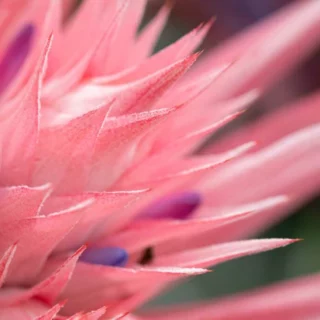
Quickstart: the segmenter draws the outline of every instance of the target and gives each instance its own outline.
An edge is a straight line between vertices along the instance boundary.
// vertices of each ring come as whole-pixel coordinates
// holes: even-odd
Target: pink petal
[[[1,227],[2,229],[1,235],[0,250],[0,254],[3,255],[8,249],[10,247],[14,244],[18,243],[18,241],[22,238],[30,236],[30,232],[34,227],[36,223],[35,219],[30,218],[30,219],[15,220],[8,222],[3,223]]]
[[[135,40],[136,34],[142,18],[147,1],[145,0],[141,0],[137,2],[127,1],[127,8],[124,17],[123,17],[121,26],[118,30],[116,40],[113,45],[115,49],[109,63],[107,73],[114,73],[122,70],[123,66],[125,66],[127,61],[128,52],[132,52],[131,51],[135,44]]]
[[[173,265],[187,267],[210,267],[220,263],[241,257],[258,253],[289,245],[298,240],[286,239],[263,239],[261,240],[247,240],[235,242],[230,242],[196,249],[187,251],[179,252],[164,256],[155,257],[154,261],[154,265],[164,266]]]
[[[111,320],[121,320],[119,319],[128,320],[138,320],[138,317],[136,317],[130,314],[127,313],[129,312],[124,312],[126,313],[119,314],[111,318]]]
[[[66,124],[42,130],[39,139],[36,156],[37,160],[36,167],[33,176],[33,184],[40,184],[49,181],[55,186],[60,193],[66,192],[70,193],[83,190],[89,171],[89,161],[91,157],[92,150],[101,127],[107,112],[106,108],[102,107],[73,120]]]
[[[43,98],[46,104],[53,103],[65,94],[89,74],[88,69],[92,71],[90,64],[97,54],[104,41],[110,41],[110,32],[114,36],[113,24],[119,20],[119,16],[124,6],[117,6],[124,0],[107,1],[100,1],[86,0],[80,7],[65,28],[61,38],[60,38],[50,57],[50,67],[47,73],[47,77],[43,93]],[[86,29],[81,28],[85,23]],[[63,46],[64,50],[60,50]],[[76,46],[77,50],[73,50]]]
[[[63,20],[66,20],[69,16],[71,12],[71,11],[75,6],[75,2],[77,1],[73,0],[65,0],[61,2],[62,9],[63,15]]]
[[[49,255],[60,241],[71,231],[81,217],[87,206],[91,204],[90,200],[73,207],[58,213],[46,216],[39,216],[34,218],[30,218],[31,222],[31,226],[27,232],[19,238],[19,240],[16,254],[8,275],[7,283],[13,284],[30,283],[43,267]]]
[[[49,110],[45,110],[44,117],[44,122],[47,124],[64,121],[69,120],[75,117],[80,116],[84,113],[91,111],[97,106],[110,104],[109,116],[118,116],[127,113],[138,113],[149,110],[163,95],[191,66],[195,61],[199,54],[195,54],[168,66],[160,70],[136,81],[123,84],[116,82],[109,84],[103,83],[87,83],[77,87],[74,91],[59,99],[52,101],[47,99],[45,101]],[[56,86],[60,87],[59,82]],[[164,109],[166,106],[160,107]],[[57,89],[52,92],[57,92]]]
[[[14,187],[0,188],[0,224],[2,229],[2,224],[6,224],[17,220],[34,217],[38,215],[40,208],[44,201],[49,195],[50,185],[46,185],[39,187],[34,187],[20,186]]]
[[[106,308],[104,307],[98,309],[84,314],[85,313],[78,313],[70,317],[66,318],[66,320],[97,320],[102,319],[101,317],[105,314]]]
[[[147,154],[144,156],[148,162],[153,161],[158,158],[161,159],[165,154],[169,155],[173,157],[179,157],[187,155],[196,151],[200,147],[201,147],[206,138],[213,134],[236,118],[241,115],[241,112],[235,112],[222,118],[219,121],[213,122],[207,126],[202,127],[201,129],[195,130],[185,134],[184,136],[178,137],[166,144],[164,144],[164,140],[159,135],[160,131],[156,132],[156,136],[152,136],[152,133],[146,136],[140,144],[141,150]],[[176,130],[172,135],[178,134],[179,130]],[[166,131],[166,125],[161,128]],[[180,128],[182,134],[183,132],[183,128]],[[155,139],[159,139],[158,141]]]
[[[132,185],[142,185],[146,184],[150,186],[152,183],[174,178],[185,175],[189,175],[193,173],[212,169],[229,161],[243,154],[255,144],[252,143],[248,143],[234,149],[219,155],[215,155],[207,157],[200,156],[183,159],[168,159],[168,155],[166,154],[161,157],[155,158],[153,164],[152,162],[147,165],[143,162],[127,172],[125,174],[121,179],[125,185],[129,186]]]
[[[6,47],[8,43],[12,37],[16,30],[12,30],[12,25],[14,25],[18,20],[19,22],[19,14],[25,10],[26,8],[27,3],[26,3],[22,0],[3,0],[0,5],[1,19],[1,23],[0,25],[2,34],[0,48],[0,52],[4,52]],[[16,15],[8,14],[11,12],[16,12],[17,14]],[[6,32],[7,34],[4,33]]]
[[[179,39],[178,41],[167,47],[151,57],[140,65],[135,68],[127,70],[129,71],[118,77],[117,81],[123,83],[128,82],[135,81],[164,68],[168,68],[168,65],[174,64],[178,61],[186,59],[201,43],[212,24],[212,21],[209,21],[205,26],[203,24],[196,28],[185,36]]]
[[[154,181],[155,187],[136,203],[115,215],[109,217],[108,222],[104,227],[104,234],[106,234],[117,231],[127,225],[146,207],[150,205],[156,200],[167,194],[181,192],[194,189],[194,186],[205,176],[209,175],[210,172],[218,169],[215,165],[205,165],[194,168],[196,170],[183,171],[175,176],[173,180],[170,176],[165,181]],[[240,154],[250,147],[250,143],[246,145],[239,147],[238,150],[234,150],[234,152]],[[127,179],[123,179],[122,183],[128,183]],[[150,181],[146,184],[149,185]],[[125,185],[121,186],[125,188]]]
[[[217,54],[208,55],[202,62],[202,70],[206,70],[210,66],[214,66],[216,63],[221,64],[221,60],[230,59],[226,62],[236,61],[232,68],[219,78],[219,82],[215,83],[214,90],[209,96],[211,101],[215,101],[240,94],[255,88],[263,89],[271,85],[286,73],[317,46],[320,39],[317,31],[320,25],[320,3],[317,1],[303,1],[294,3],[269,19],[247,32],[245,41],[242,41],[243,37],[236,39],[228,45],[224,46]]]
[[[315,93],[289,105],[281,106],[281,108],[265,115],[258,121],[247,125],[236,131],[220,141],[209,147],[206,152],[211,153],[221,152],[221,149],[229,148],[235,145],[239,145],[243,141],[247,141],[248,137],[253,138],[257,141],[256,146],[249,151],[252,152],[265,147],[287,135],[311,125],[316,124],[320,122],[320,115],[319,111],[320,95],[319,93]]]
[[[278,194],[285,194],[290,198],[288,202],[282,205],[264,210],[263,214],[249,216],[246,218],[222,227],[214,232],[205,232],[200,236],[191,238],[175,244],[175,248],[190,246],[205,246],[215,242],[228,241],[253,234],[283,218],[287,214],[316,192],[320,186],[317,172],[319,168],[318,162],[319,154],[319,126],[315,125],[291,135],[256,153],[225,165],[223,170],[216,169],[213,178],[209,175],[197,187],[207,195],[204,202],[213,207],[216,214],[223,213],[226,206],[236,206],[266,198]],[[269,182],[266,184],[261,184],[262,179]]]
[[[79,309],[79,305],[83,306],[83,310],[90,310],[98,308],[102,305],[109,305],[120,301],[135,294],[136,292],[149,287],[150,281],[158,280],[166,282],[182,278],[183,277],[205,273],[206,269],[196,268],[177,268],[173,267],[167,268],[121,268],[93,265],[79,262],[71,280],[62,297],[68,297],[69,301],[64,309],[67,314],[75,312]]]
[[[130,54],[128,63],[134,65],[142,62],[151,54],[158,39],[166,23],[171,10],[170,4],[165,3],[156,15],[141,32],[138,37],[132,52]]]
[[[138,308],[149,300],[163,289],[165,288],[165,284],[155,284],[153,281],[153,287],[144,288],[144,290],[140,290],[137,294],[124,300],[109,307],[106,312],[106,316],[107,316],[113,319],[118,319],[117,315],[120,313],[127,313]],[[119,319],[132,320],[141,320],[145,318],[136,317],[130,314]]]
[[[6,93],[6,97],[15,95],[25,84],[30,76],[34,71],[36,65],[50,36],[55,28],[59,13],[59,1],[49,0],[45,0],[40,3],[36,0],[32,0],[30,4],[27,7],[22,19],[20,18],[19,22],[13,30],[16,32],[16,28],[20,28],[23,24],[31,22],[35,27],[37,31],[36,36],[33,42],[35,44],[32,50],[18,75],[12,83]]]
[[[64,305],[66,303],[60,303],[58,304],[57,304],[50,309],[44,314],[34,319],[37,320],[53,320],[60,310]]]
[[[208,109],[207,106],[189,105],[184,106],[178,109],[176,113],[167,118],[159,127],[153,130],[140,142],[139,153],[145,153],[144,158],[147,154],[150,160],[150,155],[160,155],[167,154],[171,157],[189,153],[194,151],[205,138],[216,131],[242,113],[257,97],[257,92],[253,91],[241,96],[221,103],[221,107],[217,106],[220,111],[217,111],[216,108]],[[171,138],[169,142],[164,136],[162,132],[166,132]],[[250,141],[252,137],[249,139],[242,142]],[[195,108],[199,111],[195,113]],[[179,121],[176,120],[178,116]]]
[[[184,81],[183,77],[180,82],[183,83],[178,83],[171,88],[157,104],[170,106],[188,104],[194,100],[212,85],[217,78],[226,70],[231,65],[225,64],[212,69],[197,78],[193,78],[189,81]],[[158,106],[156,104],[155,108]]]
[[[15,254],[17,246],[15,245],[11,245],[3,255],[0,261],[0,286],[1,288],[6,278],[11,262]]]
[[[104,190],[121,174],[132,161],[132,149],[136,140],[143,135],[161,121],[169,116],[170,113],[175,112],[176,108],[169,109],[160,109],[152,111],[131,114],[118,117],[110,117],[105,120],[103,127],[100,132],[92,160],[92,168],[88,185],[89,190]],[[117,163],[113,162],[116,157],[118,159]]]
[[[2,146],[6,151],[2,156],[2,178],[5,184],[27,184],[32,164],[34,157],[36,145],[38,139],[40,110],[40,89],[45,68],[48,54],[51,44],[51,37],[47,43],[38,61],[33,75],[28,82],[26,87],[10,107],[14,110],[11,116],[8,116],[6,124],[7,128],[0,139],[2,140]],[[9,171],[11,173],[6,175]]]
[[[72,68],[68,65],[52,78],[46,81],[44,88],[42,90],[42,97],[44,104],[51,104],[64,95],[68,93],[75,84],[80,81],[88,65],[93,53],[93,49],[84,55],[77,61],[72,64]]]
[[[125,17],[128,12],[129,8],[129,2],[125,0],[119,0],[107,3],[112,7],[107,9],[107,16],[105,20],[105,23],[107,27],[100,42],[99,43],[92,57],[86,73],[87,76],[95,77],[99,77],[104,76],[110,72],[113,67],[112,62],[114,61],[116,52],[117,51],[115,45],[118,39],[118,34],[124,26],[125,22]]]
[[[250,319],[269,320],[279,320],[288,319],[293,320],[312,319],[316,319],[320,312],[320,308],[319,275],[316,274],[311,276],[285,282],[271,286],[261,290],[257,290],[252,292],[210,302],[178,307],[169,309],[169,308],[145,314],[143,319],[162,320],[185,320],[189,319],[206,320],[246,320]]]
[[[160,251],[156,247],[156,254],[166,252],[171,249],[174,250],[174,242],[179,239],[200,234],[211,229],[211,233],[216,229],[226,224],[231,223],[257,213],[262,210],[281,204],[286,201],[286,198],[279,196],[265,201],[261,201],[250,205],[237,208],[232,208],[226,209],[224,213],[220,215],[215,215],[213,208],[200,208],[200,212],[207,212],[207,218],[196,218],[185,220],[147,220],[134,222],[124,230],[110,236],[106,236],[98,242],[98,246],[117,246],[125,248],[130,253],[138,252],[140,256],[143,250],[148,247],[158,245],[165,242],[164,246],[160,246]],[[185,246],[184,250],[188,248]],[[208,213],[210,211],[210,217]]]
[[[81,254],[85,249],[85,247],[81,247],[62,264],[60,264],[56,270],[52,273],[52,270],[48,264],[46,267],[46,269],[43,273],[42,277],[46,277],[43,281],[31,288],[24,291],[14,291],[4,296],[0,297],[0,305],[8,305],[13,303],[15,304],[29,300],[33,297],[40,299],[45,302],[50,304],[54,302],[64,289],[71,277],[75,267],[78,259]],[[51,273],[52,274],[48,276],[46,275]]]
[[[156,72],[148,74],[147,76],[137,81],[129,83],[128,85],[124,85],[125,92],[116,100],[116,103],[113,107],[110,115],[119,115],[125,113],[141,112],[150,109],[155,102],[160,99],[163,94],[190,68],[197,59],[199,55],[199,52],[178,61],[162,69],[156,70]]]
[[[54,46],[52,54],[50,58],[50,65],[46,76],[50,78],[57,73],[61,73],[61,70],[67,66],[69,68],[73,66],[75,60],[79,59],[79,57],[84,55],[95,41],[97,37],[98,32],[94,33],[95,29],[97,32],[100,21],[105,5],[103,1],[99,1],[85,0],[83,3],[66,25],[61,36],[60,33],[55,46]],[[83,24],[86,24],[86,28],[82,28]],[[64,51],[60,49],[64,47]],[[77,51],[73,49],[77,47]]]
[[[200,218],[216,216],[217,217],[224,216],[226,212],[233,212],[237,213],[242,212],[257,212],[261,211],[262,212],[268,209],[274,208],[289,203],[291,199],[285,195],[276,195],[271,197],[258,200],[259,201],[245,203],[245,204],[236,205],[232,205],[226,204],[222,207],[218,209],[213,206],[204,204],[201,210],[197,212],[196,216]]]
[[[119,53],[119,49],[114,53],[115,43],[118,38],[118,33],[124,28],[128,28],[128,21],[124,21],[124,17],[128,12],[137,10],[144,1],[139,1],[139,5],[131,6],[130,3],[124,0],[107,1],[97,1],[89,0],[84,2],[66,27],[62,38],[56,47],[54,54],[53,62],[49,71],[49,78],[44,89],[44,95],[46,103],[53,103],[57,98],[61,97],[84,78],[105,73],[107,66],[111,63],[111,67],[115,66],[113,59],[118,59]],[[86,29],[81,28],[85,23]],[[65,50],[59,50],[62,46]],[[77,50],[73,50],[76,46]]]
[[[125,226],[146,207],[150,205],[151,203],[167,194],[181,192],[194,189],[194,187],[204,176],[209,174],[209,172],[217,170],[216,162],[212,165],[207,163],[197,167],[195,167],[191,170],[187,170],[179,172],[174,177],[169,176],[164,180],[154,181],[154,188],[136,203],[115,215],[109,217],[108,222],[104,227],[104,233],[111,233],[119,230]],[[246,145],[242,146],[235,150],[229,152],[229,157],[233,152],[233,156],[239,155],[246,151],[251,146],[250,142]],[[120,184],[121,188],[126,188],[127,183],[131,185],[130,181],[124,179],[125,175],[124,174]],[[145,188],[150,186],[150,181],[143,186]],[[135,183],[131,184],[135,186]]]
[[[29,300],[29,301],[14,306],[6,307],[1,307],[0,310],[0,319],[29,320],[36,320],[34,319],[40,320],[44,320],[51,319],[53,318],[41,318],[44,313],[48,312],[48,306],[39,301],[35,300]]]
[[[218,208],[226,203],[233,204],[254,201],[257,197],[261,198],[275,194],[287,194],[291,200],[287,206],[266,212],[263,216],[250,218],[239,225],[222,228],[220,232],[214,235],[216,241],[227,234],[230,239],[256,232],[263,226],[265,228],[270,224],[282,218],[296,206],[300,204],[317,191],[319,187],[319,171],[320,129],[320,125],[313,125],[288,136],[255,154],[244,158],[224,169],[224,173],[217,171],[214,180],[208,180],[204,186],[205,192],[210,195],[210,199],[215,199],[214,201],[210,200],[211,204]],[[256,181],[260,181],[264,180],[269,182],[266,184],[261,184]],[[228,185],[228,195],[225,192],[226,185]],[[229,194],[233,194],[230,199]]]
[[[73,249],[78,247],[82,244],[90,241],[91,242],[95,239],[101,236],[100,231],[101,225],[107,223],[109,215],[115,215],[124,208],[134,201],[138,200],[147,190],[131,190],[133,191],[109,192],[103,192],[99,193],[91,192],[76,196],[63,196],[50,198],[41,212],[54,212],[63,208],[77,205],[81,202],[90,200],[94,200],[90,205],[85,207],[78,222],[63,240],[59,243],[55,249],[55,251],[63,251]]]

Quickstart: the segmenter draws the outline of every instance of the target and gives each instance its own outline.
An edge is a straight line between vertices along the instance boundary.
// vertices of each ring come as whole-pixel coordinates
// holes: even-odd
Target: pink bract
[[[209,136],[245,111],[255,99],[320,44],[320,0],[298,1],[225,43],[212,52],[194,53],[212,25],[212,21],[200,26],[153,56],[153,48],[171,10],[166,4],[144,29],[136,35],[147,0],[86,0],[66,22],[73,0],[1,0],[0,5],[0,145],[0,285],[0,319],[84,319],[160,319],[234,320],[247,319],[310,319],[320,315],[319,275],[278,285],[264,290],[213,302],[135,314],[134,310],[178,280],[207,272],[207,268],[232,259],[288,245],[296,241],[289,239],[242,240],[279,220],[318,191],[320,184],[320,100],[317,94],[268,115],[261,122],[253,124],[209,147],[206,154],[195,155],[193,151]]]

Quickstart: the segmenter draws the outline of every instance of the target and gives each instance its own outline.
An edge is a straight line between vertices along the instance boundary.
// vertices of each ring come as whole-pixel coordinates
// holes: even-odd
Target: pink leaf
[[[158,38],[166,23],[171,10],[170,4],[165,3],[154,18],[149,23],[146,27],[144,27],[140,34],[139,34],[132,52],[130,54],[128,62],[131,66],[142,62],[151,54],[153,49],[155,45],[158,40]]]
[[[264,239],[260,240],[247,240],[236,242],[230,242],[222,244],[213,245],[206,247],[174,253],[166,256],[155,257],[153,264],[156,266],[163,266],[173,265],[187,267],[210,267],[220,263],[241,257],[258,253],[259,253],[288,245],[298,240],[286,239]]]
[[[64,306],[65,302],[57,304],[50,309],[44,314],[36,318],[35,320],[51,320],[55,319],[55,317],[63,306]]]
[[[35,67],[35,71],[22,92],[11,106],[11,115],[7,116],[5,124],[6,128],[0,139],[2,142],[2,146],[6,151],[2,156],[2,178],[6,184],[28,184],[37,142],[39,133],[40,103],[40,91],[42,79],[46,66],[48,53],[50,49],[52,37],[50,37]],[[5,174],[10,171],[10,175]]]
[[[33,184],[40,184],[44,181],[50,181],[58,189],[60,193],[67,192],[73,192],[83,190],[89,170],[89,162],[91,158],[93,147],[107,112],[106,108],[102,107],[73,120],[64,125],[60,125],[55,127],[43,129],[40,134],[39,141],[37,148],[36,157],[37,161],[35,170],[33,174]]]
[[[3,255],[0,261],[0,286],[1,288],[6,278],[9,268],[9,267],[14,256],[16,251],[16,245],[11,245]]]
[[[213,67],[216,63],[219,65],[223,62],[231,62],[236,61],[232,68],[223,74],[215,85],[215,90],[209,96],[211,101],[216,101],[240,94],[256,88],[264,89],[274,83],[285,74],[303,58],[313,50],[319,43],[318,31],[320,24],[320,3],[317,1],[298,1],[280,11],[267,20],[247,31],[243,37],[238,37],[227,45],[226,44],[218,51],[212,55],[208,54],[207,58],[203,59],[201,68],[203,72],[209,67]]]
[[[146,316],[141,319],[166,320],[184,320],[189,319],[208,320],[246,320],[250,319],[269,320],[279,320],[288,319],[292,320],[311,319],[316,319],[320,311],[320,297],[319,292],[320,276],[317,274],[311,276],[285,282],[268,287],[264,289],[237,295],[223,299],[191,305],[189,304],[178,307],[165,309],[144,314]]]
[[[60,241],[70,232],[80,219],[87,206],[93,203],[89,200],[58,213],[46,216],[39,216],[31,219],[31,226],[27,232],[19,238],[17,251],[9,273],[7,282],[11,284],[32,283],[34,279],[39,273],[44,266],[49,255]]]
[[[49,195],[50,189],[50,185],[45,185],[40,187],[34,187],[20,186],[4,188],[0,188],[0,225],[8,223],[22,219],[29,218],[37,216],[42,205],[44,201]]]

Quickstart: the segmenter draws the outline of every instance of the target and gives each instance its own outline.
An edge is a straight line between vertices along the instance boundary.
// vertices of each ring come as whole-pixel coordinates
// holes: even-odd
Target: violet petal
[[[7,50],[2,58],[0,65],[0,94],[5,90],[14,78],[18,73],[26,59],[30,50],[33,36],[35,32],[35,27],[31,24],[26,24],[20,31],[9,45]]]
[[[79,260],[83,262],[92,264],[108,266],[114,266],[119,267],[123,266],[127,263],[128,259],[128,254],[126,250],[122,248],[116,247],[107,247],[97,248],[91,247],[93,248],[88,248],[84,251]]]
[[[187,192],[177,193],[161,199],[152,204],[141,212],[139,218],[161,218],[184,219],[188,218],[198,207],[201,203],[201,195],[196,192],[189,191]]]

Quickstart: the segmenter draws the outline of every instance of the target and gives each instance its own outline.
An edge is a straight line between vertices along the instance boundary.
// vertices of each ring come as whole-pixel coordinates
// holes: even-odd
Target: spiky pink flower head
[[[0,4],[0,122],[0,184],[0,285],[0,319],[187,319],[308,319],[320,314],[319,276],[267,289],[263,292],[192,307],[133,315],[128,314],[179,279],[207,272],[206,268],[231,259],[287,245],[295,240],[287,239],[239,240],[275,222],[317,190],[320,182],[320,129],[319,94],[270,115],[256,125],[209,148],[206,154],[196,156],[194,151],[210,135],[240,114],[265,90],[317,46],[320,40],[320,0],[299,1],[201,58],[195,52],[212,22],[200,26],[158,53],[151,55],[152,49],[171,9],[165,5],[149,24],[136,36],[147,0],[86,0],[68,20],[64,20],[70,0],[2,0]]]

